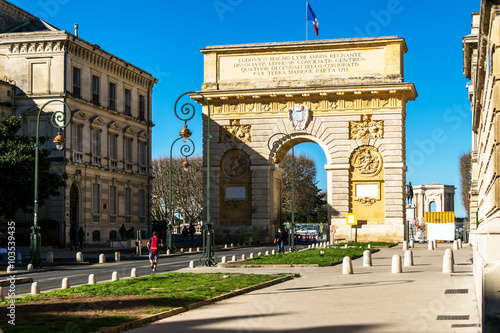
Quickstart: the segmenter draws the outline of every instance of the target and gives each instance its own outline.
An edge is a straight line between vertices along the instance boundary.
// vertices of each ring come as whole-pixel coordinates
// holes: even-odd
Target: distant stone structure
[[[201,93],[209,100],[211,115],[211,133],[207,133],[207,108],[204,104],[204,138],[211,134],[211,210],[219,242],[237,241],[249,236],[261,242],[270,242],[282,220],[281,194],[283,170],[272,163],[274,157],[281,159],[295,145],[305,142],[312,142],[320,145],[326,156],[328,211],[329,224],[337,231],[334,239],[349,238],[350,226],[346,226],[346,214],[352,212],[358,216],[358,240],[377,240],[400,241],[404,240],[405,198],[405,134],[406,102],[416,99],[417,94],[413,84],[404,82],[403,71],[403,57],[407,50],[404,39],[393,36],[383,37],[217,46],[203,48],[205,66],[204,81]],[[268,147],[269,139],[276,133],[285,133],[292,138],[282,137],[283,149],[275,157]],[[204,103],[202,97],[192,94],[198,102]]]
[[[436,183],[428,183],[430,184],[413,186],[413,203],[415,206],[415,218],[422,223],[426,212],[431,212],[431,206],[434,202],[436,206],[435,211],[437,212],[454,211],[454,203],[455,187],[451,185],[444,185]]]

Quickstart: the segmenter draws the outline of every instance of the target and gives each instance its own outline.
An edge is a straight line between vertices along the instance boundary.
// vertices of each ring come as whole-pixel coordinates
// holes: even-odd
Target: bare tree
[[[203,207],[202,170],[202,157],[193,157],[188,160],[191,166],[185,171],[182,165],[185,159],[181,157],[172,158],[172,210],[183,215],[185,219],[191,222],[196,222],[202,217]],[[154,220],[161,221],[168,221],[170,218],[169,205],[170,207],[170,172],[169,168],[170,162],[170,158],[161,158],[153,160],[152,203],[152,216]]]
[[[320,192],[317,186],[318,182],[316,180],[316,167],[314,161],[305,155],[300,155],[294,157],[295,165],[295,170],[294,185],[295,195],[294,210],[296,214],[307,215],[312,213],[316,210]],[[292,176],[292,166],[291,155],[287,154],[283,160],[281,167],[284,168],[282,192],[283,212],[286,213],[291,213]]]
[[[472,176],[471,171],[471,152],[465,153],[460,156],[459,160],[459,164],[461,185],[461,190],[462,202],[468,218],[470,218],[470,201],[469,194],[471,187]]]

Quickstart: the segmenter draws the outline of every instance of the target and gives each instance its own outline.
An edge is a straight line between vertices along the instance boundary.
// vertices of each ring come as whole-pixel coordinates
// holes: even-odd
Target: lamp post
[[[43,105],[40,109],[37,116],[37,118],[35,152],[35,167],[34,190],[34,226],[31,227],[32,231],[30,237],[31,264],[36,268],[41,267],[44,263],[41,257],[41,241],[40,228],[38,225],[37,215],[38,207],[38,177],[39,155],[39,134],[40,116],[45,107],[49,104],[55,102],[63,103],[63,111],[57,111],[53,112],[50,118],[50,121],[53,126],[58,129],[58,134],[53,140],[58,150],[62,150],[65,142],[65,140],[61,132],[63,128],[64,128],[70,123],[72,116],[70,107],[63,101],[59,100],[50,100]],[[66,110],[68,115],[66,118]]]
[[[295,245],[295,231],[294,208],[294,192],[295,172],[294,147],[293,140],[289,134],[281,133],[275,133],[269,138],[268,143],[268,147],[273,155],[273,165],[278,166],[281,161],[278,155],[282,149],[284,144],[284,138],[290,140],[292,147],[292,159],[291,157],[292,165],[292,177],[291,184],[292,182],[291,205],[291,224],[290,247],[290,251],[296,251],[297,249]],[[272,141],[274,137],[279,135],[282,137],[273,141]]]

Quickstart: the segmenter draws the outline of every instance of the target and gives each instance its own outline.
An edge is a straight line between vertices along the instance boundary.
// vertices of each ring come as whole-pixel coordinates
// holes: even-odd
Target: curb
[[[194,303],[186,307],[182,307],[176,308],[140,319],[117,326],[98,331],[95,333],[116,333],[140,327],[150,323],[182,313],[194,309],[220,301],[248,293],[255,290],[261,289],[296,278],[301,276],[299,274],[289,274],[289,275],[259,284],[241,289],[225,294],[214,297],[210,299]]]

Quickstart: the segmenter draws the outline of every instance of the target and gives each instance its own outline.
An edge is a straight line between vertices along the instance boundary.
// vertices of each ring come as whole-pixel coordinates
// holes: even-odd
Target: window
[[[91,151],[93,155],[97,156],[101,156],[101,130],[91,129]]]
[[[109,134],[109,158],[112,159],[116,160],[117,158],[117,135],[113,134]]]
[[[130,116],[131,114],[131,92],[129,89],[125,89],[124,103],[125,107],[124,114]]]
[[[124,158],[125,162],[132,163],[132,139],[126,138],[124,140]]]
[[[76,98],[80,98],[81,97],[80,86],[80,69],[75,67],[73,69],[73,94]]]
[[[125,207],[125,215],[128,216],[132,215],[131,210],[132,212],[131,206],[132,202],[131,197],[132,199],[131,192],[131,188],[126,188],[125,190],[126,194]]]
[[[145,215],[145,192],[144,190],[140,190],[139,193],[139,215],[140,217],[144,217]]]
[[[109,109],[114,110],[116,110],[116,84],[114,83],[109,83]]]
[[[116,207],[116,186],[110,186],[110,190],[109,207],[109,214],[112,215],[116,215],[117,210]]]
[[[96,105],[99,105],[99,93],[100,89],[99,88],[99,83],[100,81],[98,76],[93,76],[92,79],[92,103]]]
[[[147,144],[144,142],[139,142],[138,162],[138,163],[143,166],[147,165]]]
[[[143,95],[139,95],[139,120],[144,121],[145,121],[145,97]]]
[[[92,241],[95,242],[99,242],[100,240],[100,231],[98,230],[94,230],[92,233]]]
[[[84,126],[77,124],[72,124],[72,148],[73,150],[81,152],[82,150],[82,127]]]
[[[92,201],[92,211],[94,215],[100,214],[100,184],[93,184]]]

